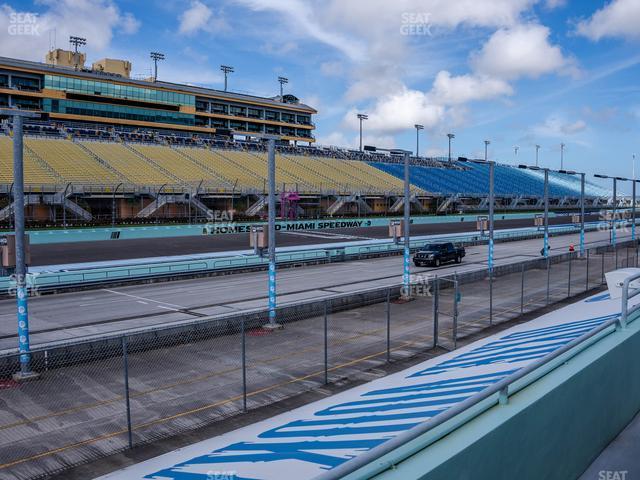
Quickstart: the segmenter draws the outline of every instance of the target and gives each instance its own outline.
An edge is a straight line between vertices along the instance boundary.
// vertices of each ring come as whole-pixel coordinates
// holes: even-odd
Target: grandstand
[[[41,124],[31,127],[25,141],[25,180],[28,190],[53,194],[70,191],[69,202],[82,199],[88,210],[105,194],[117,196],[120,201],[140,204],[139,217],[157,213],[148,204],[187,203],[198,197],[197,206],[206,214],[213,209],[226,208],[229,197],[244,198],[236,206],[245,205],[249,216],[259,215],[264,206],[267,177],[267,158],[264,144],[258,141],[234,141],[194,136],[186,137],[151,131],[127,132],[123,137],[115,131],[81,129],[80,135],[69,123],[56,127]],[[403,193],[403,166],[397,158],[334,148],[281,146],[277,147],[276,180],[279,191],[293,192],[324,206],[329,213],[350,214],[359,206],[372,213],[393,213],[399,210]],[[482,210],[488,191],[488,166],[474,162],[428,158],[413,158],[410,170],[414,209],[436,212]],[[496,168],[495,189],[498,207],[513,210],[539,208],[543,191],[542,173],[499,164]],[[554,208],[575,208],[580,193],[580,179],[552,172],[550,176],[550,194]],[[12,138],[0,134],[0,183],[8,186],[12,180]],[[586,196],[591,207],[598,206],[610,193],[595,184],[586,183]],[[173,198],[154,202],[160,193],[171,194]]]
[[[279,135],[276,150],[276,182],[280,199],[295,202],[288,210],[299,216],[316,215],[395,214],[403,208],[403,162],[398,156],[313,145],[314,110],[291,94],[263,97],[129,77],[131,66],[126,60],[99,60],[90,67],[84,65],[85,57],[71,52],[56,50],[47,53],[46,64],[0,57],[0,94],[7,105],[40,112],[41,119],[30,119],[25,125],[24,157],[26,190],[31,208],[28,221],[54,222],[62,209],[70,209],[86,221],[117,215],[131,217],[181,216],[195,207],[207,219],[215,210],[232,208],[250,218],[262,215],[266,207],[267,157],[263,134]],[[420,157],[411,159],[411,209],[425,213],[487,210],[488,166],[469,161]],[[495,181],[496,205],[503,210],[533,210],[541,208],[543,189],[542,173],[497,164]],[[0,207],[0,221],[7,221],[10,214],[12,171],[12,120],[5,118],[0,125]],[[575,209],[580,195],[580,179],[551,172],[550,177],[551,206],[555,209]],[[596,208],[610,197],[608,191],[589,182],[586,187],[587,208]]]

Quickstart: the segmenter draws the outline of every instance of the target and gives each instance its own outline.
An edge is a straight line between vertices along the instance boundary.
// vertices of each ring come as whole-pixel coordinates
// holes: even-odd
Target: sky
[[[159,65],[159,79],[222,89],[224,79],[218,67],[223,64],[236,68],[228,80],[231,91],[269,96],[279,94],[278,75],[290,79],[284,90],[319,110],[315,119],[318,144],[358,147],[358,112],[369,116],[363,124],[364,144],[416,150],[416,124],[425,125],[420,134],[420,155],[447,156],[447,133],[454,133],[453,156],[484,157],[484,140],[489,140],[488,158],[510,164],[535,163],[535,144],[540,144],[540,165],[560,169],[560,145],[564,142],[564,168],[629,177],[633,174],[633,154],[637,154],[640,171],[640,0],[185,0],[64,0],[0,1],[0,56],[42,61],[50,45],[67,49],[69,34],[87,38],[88,63],[106,57],[132,60],[134,76],[148,77],[151,71],[150,50],[163,52],[167,59]]]

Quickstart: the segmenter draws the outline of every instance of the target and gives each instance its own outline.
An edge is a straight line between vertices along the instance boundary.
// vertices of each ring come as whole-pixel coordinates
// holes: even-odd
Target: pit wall
[[[75,242],[108,240],[112,239],[112,232],[119,232],[118,239],[158,238],[188,236],[198,236],[204,233],[211,234],[248,233],[251,225],[256,223],[230,223],[224,212],[220,212],[219,218],[207,225],[198,224],[137,226],[125,227],[121,226],[101,228],[80,228],[36,230],[28,230],[31,244],[45,244]],[[391,217],[378,217],[376,218],[329,218],[317,220],[285,221],[280,221],[276,223],[278,229],[285,230],[328,230],[338,228],[354,228],[387,226]],[[476,221],[477,216],[472,214],[465,215],[433,216],[412,216],[412,224],[418,225],[425,224],[447,223]],[[534,213],[496,214],[496,220],[532,219],[533,226]],[[128,215],[135,215],[141,206],[136,204],[120,204]],[[550,217],[559,216],[550,212]],[[571,216],[567,216],[568,224]],[[1,230],[0,234],[8,232]]]

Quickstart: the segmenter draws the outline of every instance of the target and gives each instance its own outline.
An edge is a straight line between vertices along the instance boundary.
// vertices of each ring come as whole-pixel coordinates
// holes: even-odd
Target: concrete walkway
[[[633,480],[640,479],[640,413],[638,413],[634,419],[628,425],[608,446],[594,461],[578,480]]]

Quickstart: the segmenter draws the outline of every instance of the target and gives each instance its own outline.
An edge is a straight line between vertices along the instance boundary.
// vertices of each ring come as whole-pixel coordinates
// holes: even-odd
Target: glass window
[[[195,106],[195,96],[166,91],[128,85],[124,85],[108,82],[89,80],[53,75],[45,75],[45,87],[73,92],[94,94],[99,91],[101,95],[119,98],[134,99],[141,99],[156,103],[163,103],[177,105],[186,105]]]

